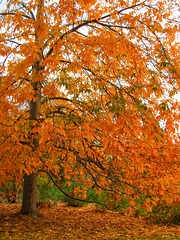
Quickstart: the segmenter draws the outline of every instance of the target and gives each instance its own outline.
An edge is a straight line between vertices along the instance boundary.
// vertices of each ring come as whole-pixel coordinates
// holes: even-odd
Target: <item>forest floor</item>
[[[84,207],[78,208],[66,206],[65,204],[60,203],[50,207],[44,207],[39,209],[39,210],[43,217],[34,218],[18,215],[21,205],[19,204],[0,203],[0,240],[7,239],[24,239],[22,240],[37,239],[46,240],[53,239],[72,240],[70,239],[79,240],[104,239],[108,240],[135,239],[139,239],[143,240],[148,239],[153,239],[157,240],[164,239],[180,239],[180,225],[172,226],[156,225],[149,221],[144,217],[138,217],[128,214],[123,215],[117,212],[101,211],[96,210],[91,204]]]

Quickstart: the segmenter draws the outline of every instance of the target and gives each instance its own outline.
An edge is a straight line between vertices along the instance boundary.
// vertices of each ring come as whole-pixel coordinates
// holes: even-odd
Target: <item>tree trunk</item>
[[[43,55],[41,47],[39,49],[39,59],[35,62],[34,63],[33,68],[33,72],[31,82],[32,87],[34,92],[33,96],[33,100],[30,101],[30,125],[31,131],[35,126],[39,126],[40,122],[40,117],[41,95],[41,84],[43,79],[42,72],[41,72],[43,69],[40,65],[42,58],[43,60]],[[31,216],[37,216],[41,215],[37,212],[36,204],[37,184],[37,175],[38,171],[39,170],[35,169],[34,170],[30,175],[25,174],[24,176],[24,180],[23,199],[22,208],[19,214],[23,214]],[[30,133],[31,145],[33,153],[34,152],[36,152],[39,145],[39,136],[38,132],[33,132],[33,134]],[[37,47],[41,46],[42,42],[41,41],[41,25],[38,24],[35,33],[35,43]],[[44,4],[44,0],[40,0],[38,5],[37,12],[37,21],[39,21],[43,17],[42,13],[42,9]],[[40,74],[42,77],[42,79],[39,78]]]
[[[36,202],[37,184],[37,171],[29,175],[25,174],[24,176],[24,180],[23,197],[22,208],[20,212],[20,214],[24,215],[28,215],[32,217],[40,216],[40,215],[37,210],[36,206]]]
[[[40,216],[40,215],[37,210],[36,205],[37,184],[37,178],[38,170],[34,168],[34,171],[30,174],[24,174],[24,180],[23,197],[22,208],[20,212],[20,214],[32,216]],[[30,102],[30,125],[31,131],[34,127],[33,123],[35,120],[36,126],[39,126],[40,109],[41,101],[41,92],[40,83],[35,81],[32,85],[35,93],[34,94],[34,98],[35,100]],[[37,151],[37,147],[39,146],[39,135],[37,131],[36,133],[30,134],[31,144],[32,150],[33,152]],[[38,73],[36,66],[35,64],[35,68]]]

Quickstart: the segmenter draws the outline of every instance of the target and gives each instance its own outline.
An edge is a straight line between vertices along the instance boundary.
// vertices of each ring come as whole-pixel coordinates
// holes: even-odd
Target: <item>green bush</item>
[[[76,187],[84,188],[83,187],[83,185],[79,183],[75,182],[72,182],[71,186],[65,185],[64,189],[63,187],[63,191],[64,191],[71,196],[76,198],[80,198],[81,200],[81,197],[79,196],[75,196],[74,191]],[[69,206],[77,207],[81,207],[85,205],[86,204],[88,204],[84,201],[79,201],[69,197],[65,195],[64,196],[62,199],[64,202],[68,203]],[[89,188],[87,192],[87,198],[82,200],[93,201],[100,201],[99,196],[94,189],[93,191],[92,188]]]
[[[137,209],[135,213],[135,215],[136,217],[141,216],[147,215],[147,211],[141,207],[142,208]]]
[[[49,178],[48,177],[42,178],[44,177],[39,177],[38,180],[37,188],[38,190],[38,201],[43,203],[53,201],[58,201],[62,200],[63,196],[63,192],[62,194],[53,183],[52,185],[51,182]]]
[[[111,205],[112,210],[118,210],[127,209],[129,206],[129,199],[124,197],[123,195],[119,202],[113,202],[112,207]]]
[[[161,204],[156,206],[155,206],[150,214],[150,219],[151,219],[157,224],[179,224],[180,222],[180,206],[168,206],[165,204]]]
[[[80,201],[76,200],[65,195],[64,194],[63,201],[65,202],[69,205],[67,206],[76,207],[81,207],[85,205],[87,203]]]

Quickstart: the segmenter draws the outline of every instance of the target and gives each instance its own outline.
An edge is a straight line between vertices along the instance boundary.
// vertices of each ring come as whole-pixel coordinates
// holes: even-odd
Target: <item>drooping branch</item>
[[[50,178],[56,187],[66,196],[74,200],[87,203],[93,203],[101,205],[105,207],[106,209],[111,210],[107,205],[102,203],[98,201],[94,201],[82,199],[74,197],[66,193],[55,181],[49,172],[45,170],[40,169],[40,170],[37,171],[39,172],[43,172],[47,174]],[[53,175],[55,176],[54,173]]]

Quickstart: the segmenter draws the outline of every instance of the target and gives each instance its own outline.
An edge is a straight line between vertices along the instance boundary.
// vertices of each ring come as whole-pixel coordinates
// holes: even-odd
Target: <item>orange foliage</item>
[[[134,199],[134,194],[145,194],[150,197],[146,204],[152,204],[160,199],[170,204],[179,200],[177,193],[179,189],[179,142],[178,125],[180,108],[179,103],[174,97],[179,90],[180,86],[179,76],[180,72],[179,43],[175,43],[176,35],[179,30],[179,26],[171,14],[174,6],[170,0],[161,0],[155,5],[153,0],[141,1],[105,1],[101,4],[97,0],[59,1],[35,1],[31,0],[27,2],[14,0],[10,1],[6,9],[0,13],[0,25],[1,29],[0,40],[1,46],[0,51],[1,59],[0,101],[1,105],[0,120],[0,176],[0,185],[13,178],[18,182],[22,182],[23,172],[29,174],[38,168],[52,172],[57,175],[64,169],[63,176],[68,181],[75,179],[88,186],[96,185],[97,189],[108,189],[117,200],[123,188],[127,195]],[[29,105],[37,102],[40,96],[39,115],[32,117]],[[34,149],[34,136],[39,142]]]

